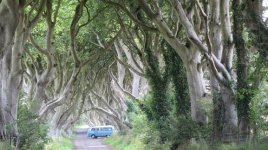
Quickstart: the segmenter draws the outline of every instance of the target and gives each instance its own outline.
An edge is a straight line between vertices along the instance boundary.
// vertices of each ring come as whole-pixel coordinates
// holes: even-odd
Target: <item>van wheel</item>
[[[94,134],[90,136],[92,137],[90,138],[94,138],[92,139],[97,138]]]

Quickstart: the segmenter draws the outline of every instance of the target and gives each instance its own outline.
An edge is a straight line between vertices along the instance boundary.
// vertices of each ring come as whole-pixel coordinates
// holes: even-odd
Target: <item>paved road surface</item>
[[[102,138],[94,139],[87,138],[86,133],[87,133],[87,129],[86,129],[80,128],[82,129],[77,129],[76,134],[76,136],[74,140],[75,150],[114,150],[112,149],[108,146],[104,144],[104,142]]]

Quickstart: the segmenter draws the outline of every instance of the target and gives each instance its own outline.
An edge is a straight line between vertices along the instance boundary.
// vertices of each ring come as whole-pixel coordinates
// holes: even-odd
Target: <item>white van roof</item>
[[[114,126],[110,125],[107,125],[103,126],[94,126],[90,128],[97,128],[110,127],[114,128]]]

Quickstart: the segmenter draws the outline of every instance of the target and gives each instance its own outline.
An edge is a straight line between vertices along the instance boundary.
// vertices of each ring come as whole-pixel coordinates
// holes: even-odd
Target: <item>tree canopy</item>
[[[163,144],[170,142],[169,148],[174,149],[199,135],[214,143],[247,141],[267,130],[259,124],[265,124],[267,104],[266,96],[268,33],[265,0],[194,0],[94,0],[0,0],[0,139],[4,141],[11,141],[18,149],[22,148],[26,137],[22,127],[26,116],[33,122],[38,120],[34,127],[40,128],[44,125],[48,125],[48,129],[43,132],[52,137],[58,137],[70,133],[77,122],[82,120],[91,126],[96,125],[111,124],[121,131],[127,132],[136,128],[133,116],[145,116],[146,124],[150,124],[149,129],[155,131],[158,143]],[[172,131],[177,132],[191,124],[182,137],[178,135],[170,135]]]

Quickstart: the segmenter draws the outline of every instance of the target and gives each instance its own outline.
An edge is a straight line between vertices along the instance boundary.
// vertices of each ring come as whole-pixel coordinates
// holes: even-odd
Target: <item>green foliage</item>
[[[148,109],[148,102],[152,97],[151,95],[147,95],[141,108],[137,107],[138,103],[132,101],[128,101],[127,103],[129,107],[128,112],[128,117],[133,127],[129,132],[124,135],[118,135],[123,140],[113,141],[116,143],[110,145],[120,145],[123,143],[130,143],[130,145],[134,144],[139,141],[143,141],[144,149],[157,150],[162,150],[177,149],[178,146],[186,144],[193,138],[199,139],[199,137],[204,135],[209,130],[204,130],[204,127],[200,127],[188,116],[182,115],[178,116],[174,115],[175,111],[170,112],[170,116],[166,117],[164,121],[162,120],[155,121],[148,118],[148,113],[143,110]],[[161,124],[162,128],[159,130],[158,124]],[[170,99],[172,98],[172,94],[168,94]],[[131,140],[127,141],[128,137],[131,137]],[[160,138],[164,136],[164,141]],[[119,139],[116,136],[115,139]]]
[[[177,149],[179,146],[184,145],[188,146],[188,142],[189,142],[191,138],[199,139],[199,135],[203,135],[202,131],[204,128],[199,127],[195,122],[191,120],[191,118],[184,116],[168,117],[165,122],[161,122],[165,128],[164,127],[160,133],[156,126],[157,125],[155,122],[149,121],[147,115],[138,107],[138,103],[132,102],[127,102],[128,106],[131,106],[128,111],[128,117],[130,120],[133,128],[125,134],[119,134],[105,140],[108,144],[114,147],[119,150],[148,150],[146,149],[155,150],[164,150]],[[163,142],[160,134],[164,134],[163,136],[167,139]],[[203,131],[206,132],[208,131]]]
[[[142,112],[141,112],[137,114],[131,114],[130,117],[132,121],[133,127],[132,131],[131,132],[132,136],[136,137],[138,139],[143,142],[145,149],[158,150],[163,149],[169,147],[168,143],[163,143],[160,134],[165,132],[165,130],[163,127],[163,132],[160,133],[158,129],[157,131],[156,124],[157,123],[153,123],[147,119],[146,115]],[[163,124],[163,126],[166,126],[166,124]],[[165,135],[162,135],[162,137],[165,137]]]
[[[168,143],[163,144],[159,144],[161,143],[160,135],[159,137],[159,132],[152,127],[149,123],[147,119],[147,117],[141,110],[137,109],[136,110],[128,113],[129,118],[131,121],[133,128],[125,134],[124,135],[120,134],[111,137],[106,139],[105,141],[110,145],[114,147],[119,150],[148,150],[146,149],[155,150],[163,150],[168,149],[169,146]],[[136,107],[135,103],[131,103],[135,106]]]
[[[164,101],[168,104],[165,108],[163,104],[162,106],[168,113],[168,115],[156,118],[154,116],[158,115],[161,110],[152,108],[152,106],[156,105],[155,100],[160,91],[156,92],[151,92],[145,97],[144,104],[142,108],[143,112],[146,114],[147,120],[143,123],[139,123],[143,125],[143,130],[141,130],[137,123],[135,126],[135,119],[133,119],[133,129],[134,133],[141,133],[141,132],[145,133],[142,142],[143,140],[147,147],[148,145],[148,149],[176,149],[180,145],[188,142],[191,138],[200,136],[197,134],[204,134],[197,131],[201,130],[198,125],[190,118],[189,111],[187,115],[186,112],[182,113],[184,111],[178,111],[178,105],[183,105],[182,102],[178,102],[176,98],[173,90],[167,90],[166,97],[165,95]],[[129,118],[134,118],[143,113],[139,113]],[[143,120],[140,117],[138,120],[139,121]],[[168,89],[173,88],[170,85]],[[144,125],[147,124],[146,128]]]
[[[29,110],[26,105],[20,105],[18,116],[18,128],[20,135],[20,146],[21,150],[30,150],[28,149],[40,150],[44,149],[44,146],[48,141],[49,140],[47,135],[48,131],[48,127],[43,121],[36,119],[37,117],[31,112]]]
[[[151,120],[149,120],[153,118],[148,118],[148,112],[143,112],[147,109],[150,109],[146,111],[151,111],[151,109],[146,106],[149,104],[144,103],[141,108],[141,110],[137,102],[130,101],[126,103],[131,107],[128,107],[128,117],[133,127],[126,135],[122,136],[123,141],[119,141],[119,143],[123,142],[124,143],[128,143],[133,146],[133,150],[135,150],[135,145],[139,145],[139,146],[141,150],[145,149],[156,150],[165,149],[169,147],[168,143],[163,143],[161,137],[160,133],[157,127],[157,123],[160,123],[164,121],[154,122]],[[147,94],[147,98],[151,98],[151,96]],[[168,124],[162,124],[162,126],[166,126]],[[163,133],[165,129],[166,128],[163,128]],[[147,102],[149,101],[144,101]]]
[[[61,138],[50,141],[45,147],[45,150],[73,150],[73,146],[72,139],[71,137],[63,137],[65,138]]]
[[[250,114],[251,126],[254,132],[255,136],[259,137],[260,136],[264,136],[266,131],[268,131],[268,127],[266,119],[268,115],[268,105],[267,94],[268,86],[267,82],[263,82],[260,89],[255,95],[255,96],[250,104],[250,110],[251,110]]]
[[[140,109],[139,110],[138,103],[137,102],[130,99],[131,100],[127,100],[126,102],[127,108],[127,112],[128,114],[135,113],[139,113]]]
[[[199,126],[198,126],[196,122],[192,121],[192,119],[188,117],[182,116],[177,116],[175,117],[171,117],[169,125],[170,125],[169,131],[167,136],[172,144],[171,147],[171,149],[175,149],[180,145],[182,145],[188,143],[191,138],[200,138],[198,137],[199,135],[201,130]]]
[[[176,113],[176,115],[187,115],[190,111],[190,99],[189,95],[187,79],[186,74],[186,70],[181,59],[172,47],[167,43],[166,42],[163,48],[163,53],[166,66],[167,73],[168,75],[171,79],[171,86],[169,90],[169,95],[173,95],[172,100],[173,98],[174,106],[175,106],[174,110]]]
[[[187,143],[191,138],[197,136],[197,129],[198,127],[195,122],[192,121],[190,117],[190,100],[188,91],[188,87],[186,77],[185,69],[181,60],[173,49],[165,42],[161,42],[161,47],[165,65],[163,67],[160,62],[161,60],[156,56],[148,44],[145,48],[146,60],[148,64],[146,68],[146,73],[150,88],[149,94],[146,97],[142,102],[141,109],[144,112],[137,113],[133,116],[128,118],[135,118],[135,115],[140,115],[144,113],[145,116],[142,129],[137,125],[134,124],[136,119],[132,119],[133,127],[134,134],[139,133],[143,133],[142,141],[145,143],[148,149],[175,149],[181,144]],[[129,109],[133,111],[133,106],[131,105]],[[148,40],[151,38],[147,33]],[[140,118],[139,121],[143,119]]]

